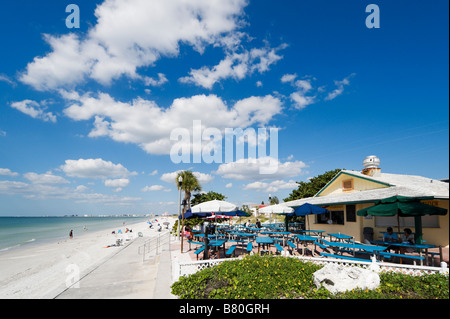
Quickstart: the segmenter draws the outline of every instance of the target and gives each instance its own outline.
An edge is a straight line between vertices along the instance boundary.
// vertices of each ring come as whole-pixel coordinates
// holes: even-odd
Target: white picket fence
[[[447,264],[444,262],[441,263],[441,267],[421,266],[400,264],[381,262],[377,262],[376,265],[380,267],[380,272],[392,271],[394,272],[417,276],[425,274],[440,273],[448,275],[449,271]],[[174,263],[172,280],[175,282],[182,276],[187,276],[196,273],[196,272],[206,268],[212,267],[226,261],[237,260],[240,258],[228,258],[224,259],[218,259],[204,260],[180,263]],[[347,260],[329,258],[294,256],[289,256],[285,258],[296,258],[317,264],[335,263],[350,266],[355,266],[367,268],[372,264],[372,261],[363,262]]]

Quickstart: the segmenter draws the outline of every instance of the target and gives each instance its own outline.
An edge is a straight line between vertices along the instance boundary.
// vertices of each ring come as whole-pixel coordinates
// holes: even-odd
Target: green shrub
[[[239,260],[226,261],[216,266],[202,270],[188,277],[182,277],[172,285],[172,293],[183,299],[271,299],[285,298],[289,299],[300,298],[312,299],[329,298],[352,299],[409,299],[413,298],[424,299],[449,299],[449,282],[447,276],[437,274],[414,277],[402,274],[390,273],[380,273],[381,284],[376,290],[355,290],[333,295],[324,288],[317,289],[313,282],[313,273],[323,267],[294,258],[252,255]]]

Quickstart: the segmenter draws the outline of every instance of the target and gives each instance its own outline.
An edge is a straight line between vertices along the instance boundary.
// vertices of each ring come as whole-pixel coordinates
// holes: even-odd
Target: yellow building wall
[[[355,237],[355,241],[364,241],[363,232],[363,227],[361,224],[361,217],[357,216],[356,218],[356,222],[348,222],[346,216],[346,205],[340,205],[342,206],[327,207],[330,211],[337,210],[344,210],[344,225],[330,224],[317,224],[315,215],[306,216],[309,220],[310,229],[315,230],[322,230],[326,233],[339,233]],[[364,207],[360,204],[356,204],[356,211]],[[365,205],[366,208],[369,205]]]
[[[382,232],[386,232],[386,227],[375,227],[375,217],[368,217],[356,216],[356,222],[346,222],[346,207],[344,204],[342,209],[335,209],[338,210],[344,210],[344,225],[326,224],[316,224],[316,215],[311,215],[307,216],[306,224],[307,226],[309,221],[309,228],[313,230],[322,230],[326,233],[340,233],[355,237],[355,241],[364,242],[364,227],[371,227],[374,231],[374,239],[377,240],[382,238]],[[449,247],[449,212],[444,216],[438,216],[439,220],[439,228],[432,228],[422,227],[423,239],[428,244],[445,247]],[[437,200],[437,206],[448,210],[449,211],[449,200]],[[374,205],[370,203],[366,203],[364,204],[356,204],[356,211]],[[395,231],[397,231],[397,225],[392,225]],[[413,233],[415,231],[414,227],[410,227]],[[405,227],[401,227],[402,232]]]
[[[389,187],[389,186],[364,179],[345,174],[341,174],[341,175],[323,190],[318,196],[319,197],[331,195],[336,195],[349,193],[357,191],[362,191],[374,189],[385,188]],[[348,180],[353,180],[353,190],[343,190],[342,183]]]

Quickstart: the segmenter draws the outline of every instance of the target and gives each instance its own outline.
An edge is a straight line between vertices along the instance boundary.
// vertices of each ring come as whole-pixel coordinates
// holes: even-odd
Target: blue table
[[[326,233],[331,237],[329,238],[334,237],[337,239],[337,240],[342,242],[344,240],[348,241],[354,238],[355,237],[339,233]]]
[[[220,249],[221,245],[223,249],[225,252],[225,243],[228,241],[225,239],[219,239],[215,240],[211,240],[208,245],[210,247],[214,247],[214,255],[217,251],[217,247],[218,248]]]
[[[219,239],[217,240],[213,240],[209,242],[209,246],[218,247],[222,246],[223,245],[228,241],[224,239]]]
[[[264,245],[262,246],[268,245],[270,247],[271,244],[273,244],[273,239],[269,237],[262,237],[258,236],[257,238],[256,236],[256,242],[258,245],[258,253],[260,253],[260,245]]]
[[[422,250],[426,251],[425,252],[426,260],[428,264],[429,257],[428,259],[428,256],[429,252],[428,251],[429,248],[434,248],[438,247],[436,245],[424,244],[414,244],[414,245],[407,243],[391,242],[387,242],[379,240],[371,241],[373,244],[386,246],[386,248],[388,248],[392,246],[402,248],[412,248],[418,250],[420,257],[422,257]]]
[[[245,238],[246,240],[250,241],[251,236],[252,237],[256,237],[258,235],[254,234],[248,233],[234,232],[236,233],[229,233],[229,235],[237,237],[237,238],[241,238],[241,243],[243,245],[245,240],[242,240],[243,239]],[[239,241],[238,239],[236,240]]]
[[[301,235],[294,235],[294,236],[297,240],[297,244],[299,241],[302,245],[302,255],[304,256],[306,248],[307,250],[308,244],[309,243],[313,243],[314,245],[317,240],[317,238],[315,237],[299,234]],[[315,246],[314,249],[310,252],[312,252],[312,256],[315,256],[314,250],[315,252]]]
[[[258,234],[246,233],[236,232],[234,233],[230,233],[229,235],[241,237],[248,237],[246,238],[252,237],[256,237],[257,235]]]
[[[322,236],[325,231],[319,230],[301,230],[300,233],[306,233],[313,234],[313,235],[322,237]]]
[[[373,254],[377,256],[380,254],[378,253],[387,249],[387,247],[378,246],[374,245],[369,245],[353,243],[334,242],[330,242],[323,240],[322,240],[327,246],[338,249],[339,248],[344,248],[350,250],[353,254],[353,256],[355,256],[356,250],[360,250]]]
[[[214,239],[218,237],[223,237],[223,235],[217,234],[219,235],[215,235],[211,234],[212,235],[208,235],[209,240],[210,239]],[[194,234],[194,237],[202,238],[202,240],[204,239],[205,235],[204,233],[199,233],[201,234]]]

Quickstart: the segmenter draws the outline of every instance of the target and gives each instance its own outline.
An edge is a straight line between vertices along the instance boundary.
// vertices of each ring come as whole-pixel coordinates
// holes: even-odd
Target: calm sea
[[[73,230],[74,237],[88,232],[117,227],[117,229],[122,228],[132,224],[146,221],[149,218],[143,217],[0,217],[0,253],[5,251],[34,243],[41,243],[55,241],[68,238],[70,230]]]

